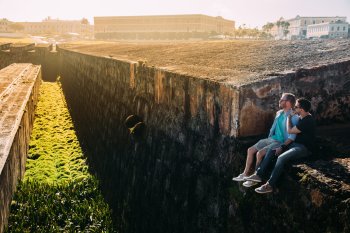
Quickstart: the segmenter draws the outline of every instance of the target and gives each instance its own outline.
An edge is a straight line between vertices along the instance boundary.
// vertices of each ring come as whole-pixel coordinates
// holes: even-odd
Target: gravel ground
[[[164,43],[159,42],[147,43],[117,43],[96,44],[90,45],[70,44],[60,45],[60,47],[90,54],[113,57],[117,59],[125,59],[135,61],[146,61],[148,66],[162,67],[167,69],[197,77],[235,84],[241,84],[265,78],[283,72],[290,71],[294,71],[298,69],[318,66],[346,60],[350,60],[350,39],[344,39],[342,40],[315,40],[293,41],[241,41],[243,40],[229,41],[191,42],[181,43],[172,42]]]

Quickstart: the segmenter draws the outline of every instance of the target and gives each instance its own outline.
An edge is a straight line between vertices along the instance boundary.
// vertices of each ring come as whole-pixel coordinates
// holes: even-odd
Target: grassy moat
[[[18,186],[11,205],[9,222],[7,232],[114,232],[110,210],[99,191],[97,179],[89,173],[83,153],[78,141],[70,115],[68,111],[62,91],[58,83],[42,82],[39,99],[35,115],[35,120],[31,137],[25,175],[23,180]]]

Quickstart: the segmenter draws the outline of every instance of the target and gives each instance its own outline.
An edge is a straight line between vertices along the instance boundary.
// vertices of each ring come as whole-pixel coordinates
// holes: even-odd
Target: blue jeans
[[[271,186],[275,187],[278,179],[283,171],[285,164],[287,164],[292,161],[307,157],[308,153],[309,153],[307,149],[304,145],[297,143],[294,143],[290,144],[289,149],[278,156],[277,159],[276,163],[273,169],[270,177],[268,181]],[[257,171],[257,175],[262,178],[266,177],[268,169],[268,168],[273,161],[275,158],[276,160],[275,150],[270,149],[265,156],[262,162],[258,168]]]

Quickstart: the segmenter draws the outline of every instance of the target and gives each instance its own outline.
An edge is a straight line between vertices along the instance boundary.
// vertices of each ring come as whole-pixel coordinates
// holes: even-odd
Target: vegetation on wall
[[[58,83],[42,83],[38,105],[36,111],[36,116],[31,137],[25,175],[14,196],[11,207],[7,232],[55,232],[60,231],[67,232],[113,232],[110,209],[104,200],[98,188],[98,183],[95,177],[88,173],[88,169],[80,146],[75,133],[72,121],[65,103],[63,94]]]

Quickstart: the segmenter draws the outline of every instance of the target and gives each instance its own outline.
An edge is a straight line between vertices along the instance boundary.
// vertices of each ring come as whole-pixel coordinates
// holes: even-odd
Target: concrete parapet
[[[52,51],[53,45],[51,44],[39,44],[35,45],[35,52],[37,52],[41,54],[45,54],[44,53]]]
[[[11,44],[12,43],[0,43],[0,50],[8,50],[10,48]]]
[[[70,110],[82,143],[88,153],[88,162],[100,178],[106,197],[111,203],[116,213],[130,212],[119,217],[122,221],[120,229],[133,231],[162,232],[169,228],[174,232],[239,232],[248,231],[245,205],[250,204],[249,208],[261,207],[254,211],[262,219],[278,216],[287,210],[290,217],[284,225],[274,224],[272,228],[293,230],[311,213],[323,213],[330,208],[322,204],[320,209],[310,204],[309,199],[317,203],[317,191],[308,189],[308,183],[301,187],[298,178],[288,182],[292,189],[283,187],[286,191],[276,195],[277,201],[257,197],[254,191],[245,191],[238,185],[230,183],[232,176],[243,170],[246,149],[242,137],[264,134],[271,125],[282,92],[291,92],[309,98],[313,103],[314,114],[319,124],[328,124],[336,121],[349,123],[349,96],[347,91],[349,77],[350,61],[346,60],[332,64],[271,75],[263,79],[241,85],[205,79],[166,68],[148,66],[145,61],[132,61],[81,53],[70,49],[59,48],[58,52],[62,85]],[[142,139],[131,136],[123,121],[130,115],[136,115],[141,119],[146,131]],[[331,221],[328,227],[348,228],[347,220]],[[335,206],[341,206],[344,196],[337,198],[333,193],[329,196]],[[276,214],[263,214],[264,209],[276,208]],[[254,226],[254,232],[264,225],[259,223]],[[307,222],[314,223],[318,220],[311,216]],[[296,224],[292,219],[302,215]],[[323,105],[331,106],[332,111],[328,111]],[[124,221],[137,224],[126,226]],[[346,206],[341,213],[346,217]],[[324,229],[328,226],[323,224],[318,229]],[[300,198],[294,202],[289,201],[296,198]],[[290,189],[292,194],[286,194]]]
[[[41,80],[41,75],[40,66],[36,66],[31,64],[26,64],[13,64],[1,70],[0,71],[0,99],[1,103],[0,108],[0,176],[0,231],[2,233],[7,222],[9,211],[9,206],[18,181],[23,177],[25,169],[25,165],[31,131],[34,119],[34,112],[38,97],[39,87]]]
[[[312,111],[319,124],[326,124],[346,122],[350,121],[350,98],[348,90],[350,86],[350,60],[306,69],[300,69],[294,72],[282,72],[273,76],[242,85],[226,83],[220,83],[161,68],[150,67],[143,63],[119,60],[108,57],[101,57],[90,55],[84,55],[64,49],[59,49],[65,59],[70,61],[64,66],[74,66],[79,63],[81,75],[86,75],[91,82],[96,83],[107,92],[113,94],[116,90],[114,85],[121,85],[133,93],[134,102],[137,106],[137,114],[143,117],[146,123],[152,127],[160,124],[158,117],[154,122],[157,106],[167,106],[167,110],[177,124],[170,127],[166,122],[162,127],[177,140],[182,138],[178,136],[183,125],[187,125],[192,130],[207,135],[214,129],[216,123],[220,133],[226,136],[243,137],[260,135],[267,132],[272,122],[275,113],[278,108],[278,100],[283,92],[293,92],[297,97],[305,97],[311,99],[313,106]],[[92,67],[93,62],[99,66]],[[202,124],[200,128],[197,123]]]
[[[32,50],[35,48],[35,44],[33,43],[29,43],[31,44],[11,44],[10,48],[10,52],[14,53],[18,53]]]
[[[41,44],[34,46],[34,44],[15,44],[11,46],[10,50],[0,50],[0,69],[5,67],[13,63],[19,63],[21,62],[26,63],[30,63],[38,65],[42,65],[41,72],[42,70],[42,76],[44,80],[52,81],[56,80],[57,76],[57,71],[58,67],[57,62],[57,52],[51,52],[53,47],[52,44]]]

